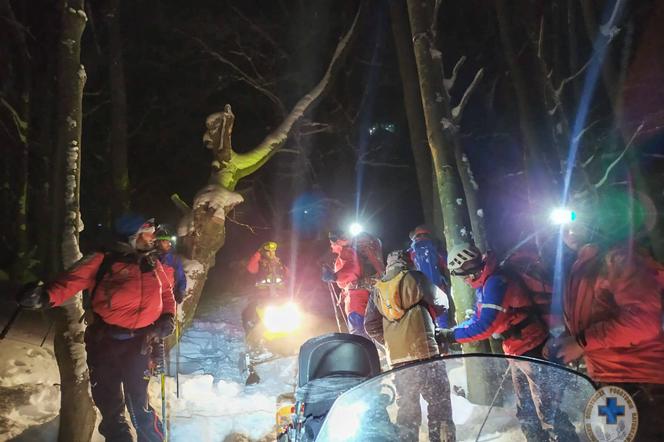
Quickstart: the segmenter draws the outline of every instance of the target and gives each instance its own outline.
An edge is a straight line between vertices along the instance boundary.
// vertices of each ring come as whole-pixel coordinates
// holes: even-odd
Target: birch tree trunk
[[[319,100],[328,90],[344,61],[356,32],[361,13],[364,7],[362,3],[349,29],[337,45],[327,69],[321,80],[305,95],[300,99],[278,127],[273,131],[256,147],[245,153],[238,153],[233,150],[231,142],[234,117],[230,105],[226,105],[224,111],[210,115],[206,122],[207,130],[203,138],[204,143],[213,153],[212,168],[208,184],[196,194],[191,209],[175,195],[171,197],[184,214],[178,226],[178,234],[184,247],[184,266],[188,281],[187,296],[182,306],[182,312],[178,320],[185,326],[190,322],[200,299],[209,269],[214,265],[215,255],[225,242],[225,215],[244,199],[234,190],[239,180],[253,173],[265,164],[285,143],[293,127]],[[171,338],[170,345],[175,342]]]
[[[456,245],[471,240],[467,206],[456,160],[454,139],[456,128],[455,123],[446,117],[451,114],[448,94],[443,82],[442,55],[433,45],[432,18],[435,22],[433,2],[429,0],[408,0],[408,9],[426,125],[429,144],[431,151],[445,227],[444,234],[448,251]],[[458,322],[463,321],[466,310],[475,308],[475,297],[471,288],[458,278],[452,278],[452,287]],[[486,386],[476,383],[469,385],[469,395],[475,403],[489,403],[492,398]],[[490,352],[487,342],[464,344],[464,352]],[[468,378],[478,378],[479,366],[471,362],[467,364]]]
[[[59,40],[57,80],[58,94],[58,110],[56,126],[57,137],[56,154],[64,168],[64,222],[61,246],[62,262],[66,269],[81,258],[78,240],[82,226],[79,207],[81,155],[82,97],[86,76],[84,68],[80,63],[80,41],[87,20],[83,6],[83,0],[64,0],[62,4],[62,32]],[[96,415],[89,389],[89,375],[86,364],[86,356],[83,338],[85,328],[79,321],[83,311],[80,292],[55,311],[56,330],[54,348],[61,378],[61,408],[58,440],[64,442],[88,442],[95,426]]]
[[[390,8],[391,26],[393,34],[402,84],[404,102],[409,130],[410,143],[413,154],[424,218],[425,223],[430,226],[435,226],[434,217],[434,196],[434,190],[431,184],[432,180],[431,154],[428,145],[425,125],[414,54],[411,42],[411,35],[407,7],[402,1],[390,0]]]

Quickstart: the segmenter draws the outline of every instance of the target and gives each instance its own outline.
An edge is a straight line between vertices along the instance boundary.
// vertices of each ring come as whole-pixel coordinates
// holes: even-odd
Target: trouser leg
[[[364,325],[364,316],[356,312],[350,312],[348,315],[348,323],[349,333],[357,335],[362,336],[368,339],[370,339],[365,330]]]
[[[107,442],[135,442],[136,437],[125,416],[125,403],[122,388],[122,381],[121,370],[119,366],[121,350],[112,340],[100,337],[95,327],[91,326],[86,333],[85,339],[86,343],[87,361],[90,375],[91,393],[96,406],[99,410],[102,418],[98,431],[104,436]]]
[[[403,376],[397,371],[394,383],[397,395],[396,400],[397,412],[397,416],[396,420],[398,428],[400,441],[417,441],[419,436],[419,428],[421,421],[420,394],[421,386],[418,378],[411,378],[407,376]]]
[[[548,440],[554,441],[577,442],[579,439],[575,428],[566,413],[559,409],[561,399],[564,389],[564,380],[559,377],[557,371],[550,370],[538,364],[524,363],[520,363],[521,370],[528,382],[528,388],[542,429],[548,436]]]
[[[428,405],[427,410],[429,433],[429,441],[438,442],[456,442],[456,428],[452,418],[452,411],[450,391],[450,386],[445,367],[443,362],[435,362],[425,368],[426,372],[423,381],[424,384],[421,393]]]
[[[129,343],[124,359],[122,374],[125,394],[129,411],[138,435],[138,442],[160,442],[164,440],[162,423],[153,408],[149,405],[148,394],[149,374],[147,373],[150,355],[141,353],[143,338],[135,338]]]
[[[540,442],[548,440],[548,436],[542,428],[541,424],[531,392],[527,376],[524,372],[524,367],[528,367],[530,363],[522,361],[510,361],[510,366],[516,400],[517,410],[517,415],[522,431],[528,442]]]

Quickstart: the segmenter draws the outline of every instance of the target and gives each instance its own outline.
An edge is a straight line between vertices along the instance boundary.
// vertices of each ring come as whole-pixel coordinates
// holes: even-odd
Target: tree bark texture
[[[83,0],[64,0],[62,4],[62,29],[58,47],[57,85],[58,89],[58,110],[56,126],[57,135],[56,156],[63,167],[62,176],[64,218],[61,247],[63,265],[66,269],[76,262],[81,256],[78,244],[78,234],[82,228],[79,207],[81,154],[82,99],[86,75],[80,61],[80,43],[87,19],[83,7]],[[56,330],[54,347],[61,378],[61,408],[58,440],[64,442],[88,442],[93,432],[96,416],[89,389],[89,376],[85,360],[85,349],[83,341],[84,328],[79,320],[83,312],[80,292],[55,312]]]
[[[448,95],[443,83],[442,56],[434,47],[431,29],[434,7],[430,0],[408,0],[408,10],[423,106],[429,144],[431,150],[445,226],[444,233],[448,250],[461,243],[471,241],[466,202],[455,157],[454,133],[456,129],[453,121],[448,120],[446,116],[451,115]],[[458,278],[452,278],[452,291],[456,307],[458,322],[464,321],[465,310],[475,308],[475,298],[472,289]],[[487,403],[491,401],[491,396],[484,386],[474,384],[469,386],[471,398],[478,403]],[[488,351],[488,342],[464,345],[464,352]],[[470,362],[467,367],[470,378],[476,378],[480,367]]]
[[[127,157],[127,111],[126,84],[125,80],[122,36],[119,15],[119,0],[109,0],[107,8],[104,12],[108,42],[109,54],[109,72],[111,111],[110,151],[112,171],[112,185],[113,191],[112,216],[116,217],[127,211],[130,206],[130,186]]]
[[[432,179],[431,154],[428,145],[420,92],[418,84],[417,70],[414,56],[407,8],[404,2],[397,0],[390,0],[390,8],[391,26],[394,39],[402,85],[404,103],[409,130],[410,143],[413,154],[425,224],[434,227],[434,190],[431,185]]]
[[[214,265],[215,255],[225,242],[225,215],[244,199],[234,191],[239,180],[258,170],[284,145],[293,127],[304,115],[308,110],[312,109],[326,92],[341,67],[356,34],[360,17],[364,7],[362,3],[350,28],[338,43],[327,69],[322,78],[309,92],[300,99],[278,127],[272,132],[256,147],[245,153],[237,153],[232,148],[232,133],[234,118],[230,105],[225,106],[224,111],[210,115],[206,122],[207,130],[202,140],[213,153],[212,169],[209,180],[209,184],[197,193],[190,211],[183,217],[178,226],[178,236],[181,238],[186,259],[184,265],[188,280],[187,296],[182,306],[182,313],[177,320],[185,326],[190,323],[201,296],[209,269]],[[173,345],[174,341],[170,340],[169,345]]]

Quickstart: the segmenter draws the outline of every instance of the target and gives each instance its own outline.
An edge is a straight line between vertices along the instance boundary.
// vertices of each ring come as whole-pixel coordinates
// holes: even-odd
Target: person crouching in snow
[[[187,283],[186,276],[181,258],[175,252],[173,246],[176,238],[166,225],[159,225],[155,233],[156,237],[155,246],[158,253],[160,261],[166,271],[170,281],[172,281],[175,299],[178,304],[182,303],[186,295]]]
[[[322,281],[330,283],[336,283],[341,290],[344,301],[344,308],[348,323],[349,333],[368,337],[364,328],[364,316],[369,297],[370,282],[363,278],[360,258],[350,239],[342,232],[330,232],[329,237],[331,250],[336,256],[333,269],[327,267],[323,267]]]
[[[388,255],[385,273],[380,280],[375,283],[366,309],[365,328],[370,337],[379,344],[386,347],[389,364],[394,368],[412,362],[423,360],[437,356],[440,352],[435,339],[435,328],[430,308],[441,304],[445,301],[437,296],[435,288],[429,279],[421,272],[409,269],[409,260],[405,251],[397,250]],[[428,416],[429,440],[450,442],[456,440],[454,423],[452,419],[449,383],[444,365],[440,364],[432,364],[426,367],[427,375],[407,380],[397,376],[395,382],[397,393],[397,424],[401,432],[401,440],[418,440],[421,417],[420,404],[420,395],[428,404]]]
[[[45,285],[34,287],[20,293],[17,300],[20,306],[29,309],[43,309],[60,306],[80,291],[89,290],[94,321],[84,331],[92,397],[102,416],[98,431],[110,442],[131,442],[137,440],[126,417],[126,407],[140,442],[160,442],[164,440],[162,424],[148,401],[148,378],[144,377],[149,368],[150,356],[147,343],[156,338],[164,338],[172,334],[175,327],[174,316],[176,303],[170,284],[165,279],[164,270],[154,251],[154,222],[137,216],[126,216],[118,219],[115,225],[116,232],[125,239],[115,244],[109,253],[98,252],[85,256],[64,273]]]
[[[548,327],[524,282],[516,272],[499,266],[496,256],[490,252],[483,256],[477,247],[467,242],[454,247],[448,257],[448,267],[452,276],[464,278],[465,282],[476,290],[478,302],[477,311],[473,316],[453,329],[443,329],[438,332],[438,340],[450,343],[464,343],[485,340],[499,333],[503,339],[503,350],[505,354],[542,359],[542,351],[548,336]],[[574,428],[566,414],[554,407],[560,402],[554,397],[547,397],[544,391],[551,391],[550,387],[540,388],[547,383],[535,365],[526,361],[510,360],[510,367],[517,404],[517,417],[527,442],[536,442],[560,440],[573,442],[579,440]]]

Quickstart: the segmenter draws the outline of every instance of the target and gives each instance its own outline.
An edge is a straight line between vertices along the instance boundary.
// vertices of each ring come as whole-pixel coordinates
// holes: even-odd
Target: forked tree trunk
[[[58,89],[57,140],[56,154],[64,166],[64,225],[61,244],[62,262],[66,269],[81,258],[77,237],[82,227],[79,208],[80,187],[82,104],[83,90],[86,78],[85,70],[80,63],[80,41],[87,20],[83,9],[83,0],[64,0],[62,10],[62,30],[58,47],[57,85]],[[61,408],[58,440],[64,442],[88,442],[93,432],[96,415],[90,394],[89,375],[86,364],[86,355],[83,341],[84,327],[79,320],[83,313],[80,292],[55,311],[56,329],[54,348],[61,379]]]
[[[445,226],[444,233],[448,250],[461,243],[470,241],[470,229],[465,195],[463,190],[455,157],[454,132],[456,128],[453,122],[447,119],[451,112],[448,95],[444,87],[441,54],[434,47],[431,27],[434,8],[431,0],[408,0],[408,9],[426,125],[429,144],[431,150]],[[452,278],[453,294],[456,307],[458,323],[463,321],[466,310],[475,308],[475,297],[471,288],[458,278]],[[489,389],[479,383],[469,384],[469,394],[474,403],[489,403],[492,398]],[[464,352],[490,352],[487,342],[464,345]],[[483,368],[471,362],[467,366],[469,378],[486,378],[477,372]]]
[[[188,280],[187,297],[183,303],[182,313],[178,321],[186,326],[191,320],[200,299],[209,269],[214,265],[215,255],[225,242],[225,218],[227,213],[244,200],[234,190],[239,180],[258,170],[284,145],[293,126],[312,108],[327,91],[343,62],[358,28],[358,23],[363,7],[362,3],[352,24],[347,32],[339,42],[323,77],[316,86],[300,99],[279,126],[264,139],[258,146],[246,153],[234,152],[231,144],[234,116],[228,104],[223,111],[209,116],[206,123],[208,129],[204,136],[205,145],[213,151],[212,171],[210,175],[209,184],[198,192],[190,210],[185,206],[177,196],[173,194],[173,200],[186,212],[178,227],[178,235],[182,241],[185,256],[184,265]],[[170,345],[174,343],[171,338]]]

